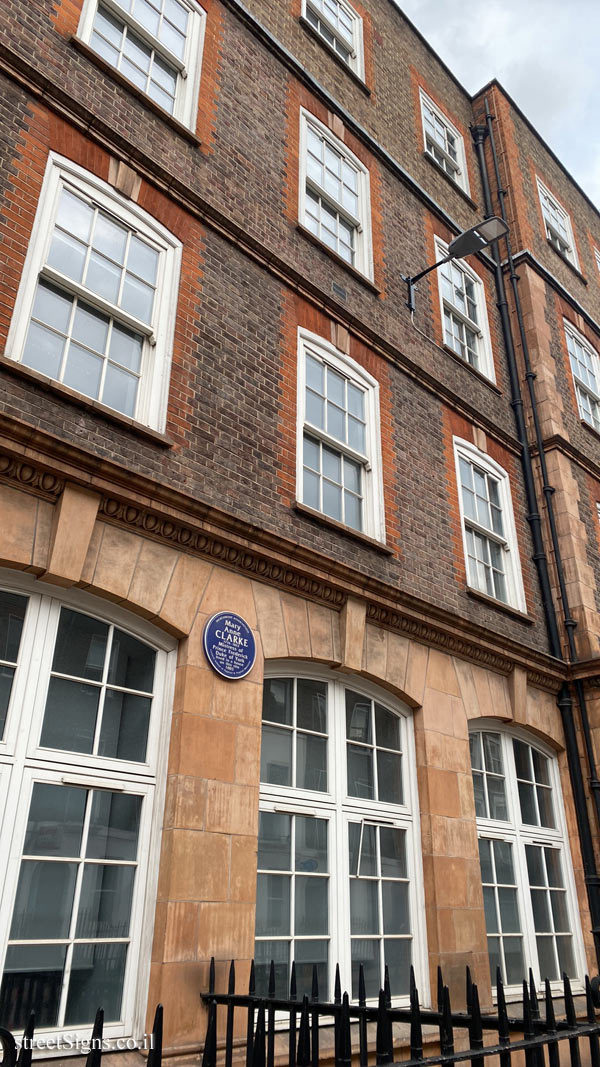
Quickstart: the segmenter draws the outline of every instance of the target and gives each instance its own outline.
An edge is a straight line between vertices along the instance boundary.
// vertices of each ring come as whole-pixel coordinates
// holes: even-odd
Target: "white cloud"
[[[600,152],[596,101],[600,98],[600,65],[598,61],[598,41],[600,37],[600,3],[596,0],[573,0],[569,5],[553,0],[489,0],[484,4],[467,5],[457,0],[403,0],[397,4],[416,26],[468,91],[474,93],[490,80],[496,77],[591,199],[600,207]]]

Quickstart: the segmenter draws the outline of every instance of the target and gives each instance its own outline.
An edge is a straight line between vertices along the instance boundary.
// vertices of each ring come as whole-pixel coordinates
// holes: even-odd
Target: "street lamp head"
[[[441,260],[413,276],[403,279],[407,282],[408,292],[407,305],[412,313],[415,309],[415,287],[417,282],[427,274],[450,260],[461,258],[479,251],[483,248],[507,234],[509,227],[500,217],[492,216],[458,235],[448,246],[448,254]]]

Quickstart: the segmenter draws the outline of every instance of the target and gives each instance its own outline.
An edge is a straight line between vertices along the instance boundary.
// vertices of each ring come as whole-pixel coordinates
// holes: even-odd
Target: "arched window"
[[[568,849],[557,760],[550,750],[523,732],[486,724],[484,728],[473,731],[470,737],[471,757],[488,946],[492,984],[496,985],[496,972],[498,966],[506,986],[519,986],[531,967],[537,982],[545,980],[558,981],[564,971],[572,978],[581,978],[584,969],[571,862]]]
[[[278,993],[285,993],[292,959],[296,961],[299,992],[310,992],[313,963],[318,966],[320,994],[331,995],[336,961],[340,963],[342,986],[357,997],[359,964],[363,962],[368,997],[376,996],[383,983],[385,963],[389,966],[392,994],[407,994],[411,961],[424,981],[425,933],[417,887],[422,884],[418,832],[412,724],[404,708],[375,688],[313,668],[293,670],[287,664],[264,681],[256,936],[257,985],[266,990],[270,960],[275,960]]]
[[[136,985],[147,976],[148,959],[140,957],[144,925],[151,927],[152,917],[144,914],[144,900],[153,898],[159,846],[151,827],[163,797],[157,797],[157,781],[161,782],[168,724],[164,711],[169,672],[167,653],[174,643],[143,623],[133,622],[123,611],[77,592],[60,598],[39,593],[35,582],[8,578],[0,588],[0,803],[2,847],[6,873],[0,923],[3,970],[0,988],[0,1017],[9,1029],[20,1030],[34,1010],[37,1030],[76,1032],[91,1025],[98,1005],[104,1006],[107,1038],[133,1033],[143,1022],[134,1015]]]

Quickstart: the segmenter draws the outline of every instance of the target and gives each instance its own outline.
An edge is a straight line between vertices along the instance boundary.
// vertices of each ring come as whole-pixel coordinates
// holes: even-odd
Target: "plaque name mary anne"
[[[219,612],[211,617],[205,625],[203,641],[205,654],[213,669],[224,678],[235,680],[245,677],[254,665],[256,653],[255,639],[249,626],[239,615],[231,612]]]

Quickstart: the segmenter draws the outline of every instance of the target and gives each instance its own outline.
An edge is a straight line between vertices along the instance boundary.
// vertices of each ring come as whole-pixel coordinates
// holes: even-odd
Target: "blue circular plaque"
[[[247,623],[237,614],[225,611],[213,615],[206,623],[203,636],[204,651],[210,664],[219,675],[230,680],[238,680],[246,676],[254,665],[256,653],[255,639]]]

